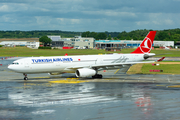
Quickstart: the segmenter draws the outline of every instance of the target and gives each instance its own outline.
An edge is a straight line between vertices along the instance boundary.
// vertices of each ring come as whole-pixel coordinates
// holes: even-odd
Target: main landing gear
[[[91,77],[93,78],[102,78],[102,75],[101,74],[97,74],[93,76]]]
[[[24,77],[24,80],[28,80],[27,74],[25,73],[23,73]]]

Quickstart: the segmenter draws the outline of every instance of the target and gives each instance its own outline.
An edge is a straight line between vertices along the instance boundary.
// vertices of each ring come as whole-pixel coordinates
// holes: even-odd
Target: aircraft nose
[[[12,71],[18,72],[22,72],[19,67],[20,66],[13,65],[9,65],[7,68]]]
[[[16,69],[12,66],[14,65],[9,65],[8,68],[9,69],[13,71]]]
[[[12,66],[10,65],[9,64],[8,69],[12,70]]]

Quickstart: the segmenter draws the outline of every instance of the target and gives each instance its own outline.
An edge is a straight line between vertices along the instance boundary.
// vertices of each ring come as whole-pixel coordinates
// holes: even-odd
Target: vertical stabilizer
[[[156,31],[150,31],[146,37],[145,37],[143,41],[137,49],[130,54],[141,54],[150,53],[150,52],[152,48],[153,43],[156,33]]]

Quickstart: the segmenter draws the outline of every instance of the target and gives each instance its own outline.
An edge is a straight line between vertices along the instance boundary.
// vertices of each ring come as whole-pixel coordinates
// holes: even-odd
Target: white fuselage
[[[8,66],[8,68],[14,71],[21,73],[27,73],[25,74],[33,73],[31,74],[38,73],[56,73],[54,72],[63,73],[67,72],[70,73],[74,73],[76,69],[73,69],[73,67],[76,68],[83,66],[83,68],[91,68],[92,65],[104,64],[119,63],[138,62],[143,61],[144,59],[144,54],[109,54],[105,55],[93,55],[75,56],[61,56],[43,57],[30,57],[17,60]]]

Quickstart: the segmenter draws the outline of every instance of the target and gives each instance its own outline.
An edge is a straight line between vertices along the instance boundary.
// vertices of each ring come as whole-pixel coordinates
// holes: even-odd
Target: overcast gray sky
[[[160,30],[169,29],[180,28],[180,0],[0,0],[0,30],[21,30],[25,31],[34,30],[51,30],[74,31],[86,31],[105,32],[103,31],[115,32],[130,31],[140,29],[147,29]]]

